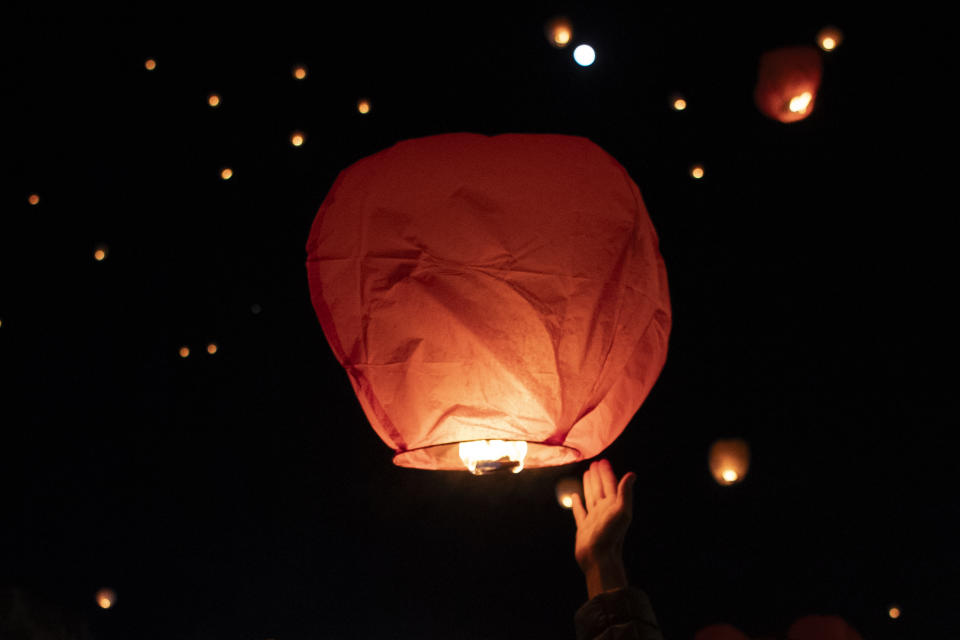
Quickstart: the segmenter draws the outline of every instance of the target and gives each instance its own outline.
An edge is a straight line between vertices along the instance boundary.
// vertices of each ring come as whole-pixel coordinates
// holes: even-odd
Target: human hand
[[[603,459],[593,462],[583,476],[584,504],[579,495],[574,495],[572,509],[577,527],[575,546],[575,559],[586,576],[590,598],[602,591],[627,586],[622,560],[622,552],[625,536],[632,518],[633,487],[637,475],[632,472],[625,474],[618,483],[609,462]]]

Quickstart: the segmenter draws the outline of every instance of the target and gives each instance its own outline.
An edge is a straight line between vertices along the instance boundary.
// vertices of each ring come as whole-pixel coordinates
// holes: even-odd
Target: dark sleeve
[[[586,603],[575,613],[576,640],[664,640],[661,633],[648,597],[644,592],[631,587],[601,593]]]

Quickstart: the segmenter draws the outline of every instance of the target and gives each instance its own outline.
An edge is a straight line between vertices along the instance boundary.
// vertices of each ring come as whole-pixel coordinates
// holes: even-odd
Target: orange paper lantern
[[[796,620],[788,630],[787,637],[793,640],[862,640],[860,634],[848,623],[842,617],[831,615],[809,615]]]
[[[715,441],[709,451],[709,465],[711,473],[719,484],[730,485],[742,481],[749,469],[750,455],[748,444],[741,439],[723,439]]]
[[[649,392],[665,362],[671,319],[666,273],[655,232],[636,184],[614,158],[586,138],[561,135],[456,133],[408,140],[361,160],[341,172],[318,211],[307,245],[307,270],[313,304],[329,344],[342,365],[373,428],[394,451],[396,465],[426,469],[470,469],[475,472],[566,464],[597,455],[621,433]]]
[[[812,111],[822,75],[822,63],[820,51],[811,46],[781,48],[766,52],[760,58],[757,81],[754,93],[755,104],[764,115],[784,123],[799,121],[807,117]]]
[[[728,624],[713,624],[699,630],[694,636],[693,640],[749,640],[751,639],[738,629]]]

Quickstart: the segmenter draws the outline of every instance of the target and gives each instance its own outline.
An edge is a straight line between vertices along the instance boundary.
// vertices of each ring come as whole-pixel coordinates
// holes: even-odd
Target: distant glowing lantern
[[[188,347],[184,346],[179,349],[179,354],[181,358],[186,358],[188,357],[190,353],[190,349]]]
[[[208,344],[207,349],[208,354],[212,355],[218,352],[218,348],[217,344],[213,343],[209,343],[211,344]]]
[[[31,205],[37,205],[39,202],[39,198],[38,194],[31,194],[28,198],[28,203]]]
[[[728,624],[713,624],[699,630],[694,636],[693,640],[750,640],[748,636],[733,626]]]
[[[579,65],[584,67],[592,65],[596,59],[596,55],[594,50],[590,45],[582,44],[575,48],[573,55],[574,59]]]
[[[295,79],[301,80],[305,79],[306,75],[307,75],[307,71],[306,67],[302,66],[296,66],[293,70],[293,75]]]
[[[221,178],[224,180],[229,180],[232,176],[233,174],[232,169],[228,168],[224,168],[221,172]]]
[[[729,485],[741,481],[749,469],[750,456],[749,447],[744,440],[736,439],[723,439],[715,441],[709,450],[709,464],[710,470],[717,482],[723,485]]]
[[[700,165],[694,165],[690,171],[691,176],[696,179],[701,179],[704,175],[704,168]]]
[[[673,99],[672,104],[673,108],[677,111],[682,111],[686,109],[687,103],[685,99],[681,97],[677,97]]]
[[[888,612],[888,616],[892,619],[896,619],[900,617],[901,611],[899,607],[894,605],[894,606],[889,607]]]
[[[208,102],[209,106],[213,107],[217,107],[220,103],[220,96],[216,94],[211,94],[208,98]]]
[[[861,636],[852,626],[839,616],[827,615],[809,615],[796,620],[790,627],[785,637],[794,640],[862,640]]]
[[[565,17],[556,17],[546,23],[545,31],[547,39],[553,47],[560,49],[565,48],[571,41],[573,33],[570,21]]]
[[[107,256],[107,247],[102,245],[97,247],[94,253],[94,257],[96,261],[103,261]]]
[[[402,141],[343,169],[320,207],[307,242],[307,269],[313,304],[327,340],[346,372],[373,430],[395,451],[394,461],[398,466],[491,473],[566,464],[595,456],[617,438],[647,396],[665,362],[671,318],[666,272],[655,232],[637,186],[614,158],[586,138],[561,135],[456,133]]]
[[[96,601],[99,606],[104,609],[108,609],[112,607],[116,601],[116,595],[113,590],[104,588],[98,591],[96,595]]]
[[[575,495],[582,495],[582,488],[579,479],[572,477],[566,477],[559,480],[556,486],[556,496],[558,503],[562,508],[571,509],[573,505]]]
[[[764,115],[784,123],[799,121],[807,117],[812,111],[822,75],[822,63],[820,51],[811,46],[788,47],[766,52],[760,58],[757,81],[754,92],[754,99],[758,108]]]
[[[357,104],[357,109],[359,113],[364,114],[370,113],[371,106],[369,101],[365,99],[360,99]]]
[[[153,59],[147,59],[145,63],[145,68],[149,71],[151,71],[155,69],[157,65],[156,61]]]
[[[305,134],[299,132],[294,132],[291,136],[290,140],[292,145],[296,147],[302,146],[305,140]]]
[[[826,26],[817,34],[817,42],[821,49],[828,52],[836,49],[842,41],[843,37],[842,33],[838,28],[831,26]]]

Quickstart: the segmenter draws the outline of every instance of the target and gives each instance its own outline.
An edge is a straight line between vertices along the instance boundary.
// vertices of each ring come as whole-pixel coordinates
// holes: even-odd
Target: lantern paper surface
[[[754,97],[758,109],[766,116],[784,123],[799,121],[807,117],[812,111],[822,75],[822,61],[820,52],[811,46],[787,47],[765,52],[760,59]]]
[[[797,640],[862,640],[861,635],[848,623],[841,617],[833,615],[809,615],[796,620],[788,630],[787,637]]]
[[[665,362],[671,319],[666,273],[655,232],[636,184],[614,158],[586,138],[544,134],[483,135],[459,132],[408,140],[361,160],[341,172],[318,211],[307,245],[307,270],[313,305],[333,352],[344,368],[372,427],[395,452],[396,465],[428,469],[463,469],[458,443],[479,440],[526,441],[525,467],[554,466],[596,456],[621,433],[650,391]]]
[[[731,625],[727,624],[715,624],[703,628],[695,634],[693,640],[750,640],[749,637]]]

